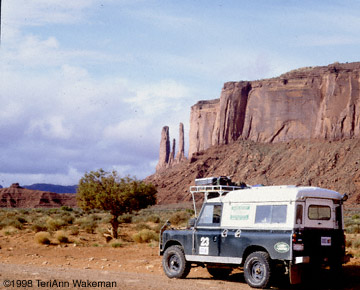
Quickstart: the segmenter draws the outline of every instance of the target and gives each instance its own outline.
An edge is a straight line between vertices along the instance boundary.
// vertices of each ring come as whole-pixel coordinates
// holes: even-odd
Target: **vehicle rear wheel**
[[[265,288],[269,286],[271,273],[270,258],[267,252],[259,251],[258,252],[254,252],[249,255],[246,259],[244,266],[244,276],[246,281],[249,286],[256,288]]]
[[[165,251],[162,262],[164,273],[170,278],[184,278],[189,274],[190,270],[190,264],[186,261],[184,252],[181,246],[177,245],[173,245],[175,246],[171,246]]]
[[[207,267],[207,269],[210,275],[211,275],[216,279],[224,279],[228,277],[231,273],[233,269],[231,268],[221,268],[211,267]]]

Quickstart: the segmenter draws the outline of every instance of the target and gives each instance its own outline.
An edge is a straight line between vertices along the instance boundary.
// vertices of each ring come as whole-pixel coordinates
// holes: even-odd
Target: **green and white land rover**
[[[188,229],[171,229],[168,222],[160,232],[160,254],[164,256],[162,262],[165,274],[170,278],[185,278],[192,267],[200,266],[207,267],[210,274],[217,278],[225,277],[231,274],[233,268],[243,267],[246,282],[251,286],[257,288],[264,288],[268,287],[275,269],[281,269],[288,275],[292,284],[300,283],[304,267],[327,265],[334,270],[339,270],[346,261],[345,248],[345,240],[342,209],[346,196],[334,191],[316,187],[278,186],[261,186],[257,187],[235,186],[225,177],[216,178],[196,179],[196,186],[190,187],[194,202],[195,218],[189,221]],[[197,216],[195,200],[198,193],[204,194],[204,201],[199,215]]]

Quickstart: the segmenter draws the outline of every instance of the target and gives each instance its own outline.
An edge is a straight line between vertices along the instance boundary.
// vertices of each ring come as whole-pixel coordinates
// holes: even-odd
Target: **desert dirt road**
[[[0,235],[0,289],[133,289],[137,290],[156,289],[166,290],[187,289],[194,289],[198,290],[205,289],[235,289],[239,290],[252,289],[245,282],[242,270],[234,270],[231,276],[226,280],[214,280],[206,270],[200,267],[192,269],[187,278],[180,280],[167,278],[163,272],[161,265],[161,258],[158,253],[158,247],[145,244],[128,244],[123,247],[117,248],[106,246],[91,246],[96,240],[91,240],[92,234],[87,237],[87,245],[81,246],[75,244],[55,245],[40,245],[34,242],[33,233],[29,232],[10,236]],[[275,281],[273,289],[360,289],[360,261],[357,257],[344,267],[344,277],[332,276],[329,271],[323,271],[305,285],[295,286],[288,285],[284,279]],[[77,286],[73,284],[75,280],[84,282]],[[90,283],[95,281],[95,287]]]
[[[240,271],[230,276],[228,280],[215,280],[202,274],[198,275],[194,274],[186,279],[170,279],[158,273],[139,273],[108,270],[80,269],[57,267],[48,267],[28,265],[0,263],[0,289],[133,289],[137,290],[152,289],[198,289],[235,289],[239,290],[252,289],[245,283],[243,275]],[[360,289],[360,282],[359,269],[350,269],[345,269],[344,278],[335,277],[331,277],[328,272],[324,271],[314,280],[304,285],[291,286],[286,284],[282,281],[276,285],[273,289]],[[354,270],[358,271],[356,274]]]
[[[30,265],[21,265],[0,263],[0,277],[1,285],[0,289],[50,289],[54,288],[61,289],[133,289],[137,290],[152,289],[243,289],[252,289],[243,281],[239,282],[231,281],[221,281],[208,278],[190,278],[181,280],[177,279],[169,279],[163,275],[143,273],[134,273],[117,271],[82,269],[70,269],[55,267],[41,267]],[[76,279],[79,284],[81,279],[84,283],[76,287]],[[10,285],[10,288],[3,285]],[[93,281],[97,284],[92,285]],[[19,284],[17,288],[16,282]],[[31,282],[32,287],[29,287]]]

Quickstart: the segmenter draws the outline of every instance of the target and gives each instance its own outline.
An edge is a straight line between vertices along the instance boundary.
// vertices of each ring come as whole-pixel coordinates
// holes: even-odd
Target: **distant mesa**
[[[17,183],[13,183],[9,188],[0,188],[0,208],[51,208],[64,206],[75,207],[77,206],[76,198],[76,194],[65,193],[61,194],[53,192],[44,191],[38,190],[33,190],[22,187]]]
[[[175,140],[170,148],[169,126],[162,127],[158,166],[155,174],[146,178],[158,187],[158,203],[169,203],[186,201],[189,196],[187,189],[193,182],[195,178],[220,175],[232,175],[236,182],[244,181],[250,184],[262,183],[267,184],[296,184],[320,186],[349,193],[351,201],[360,203],[360,118],[360,62],[352,63],[336,63],[325,66],[300,68],[274,78],[252,81],[227,82],[223,86],[220,98],[211,100],[202,100],[192,106],[190,112],[189,145],[188,158],[184,157],[183,128],[181,123],[179,149],[175,158]]]
[[[286,73],[278,77],[253,81],[226,82],[223,87],[220,98],[211,100],[201,100],[191,107],[190,118],[189,147],[189,159],[195,154],[214,146],[228,144],[241,140],[249,140],[262,143],[274,143],[300,139],[339,140],[360,137],[360,85],[360,62],[342,64],[336,63],[326,66],[301,68]],[[161,136],[159,160],[156,171],[163,170],[186,159],[183,153],[183,125],[180,123],[180,140],[178,156],[174,163],[174,150],[170,151],[169,127],[163,127]],[[172,148],[176,147],[174,142]]]
[[[30,185],[25,185],[22,187],[29,189],[35,190],[46,191],[63,194],[64,193],[76,193],[77,189],[77,185],[73,185],[67,186],[50,184],[42,183],[39,183]]]
[[[360,137],[360,85],[360,62],[354,63],[335,63],[327,66],[303,68],[291,71],[275,78],[253,81],[228,82],[224,84],[220,98],[215,100],[201,101],[191,107],[189,147],[189,158],[193,154],[217,145],[230,144],[240,139],[263,143],[274,143],[301,139],[338,140]]]

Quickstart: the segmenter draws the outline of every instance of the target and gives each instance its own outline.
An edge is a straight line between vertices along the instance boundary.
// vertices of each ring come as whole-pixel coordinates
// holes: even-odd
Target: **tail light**
[[[293,248],[294,251],[302,251],[304,250],[303,237],[301,232],[294,232],[292,236],[292,240]]]

